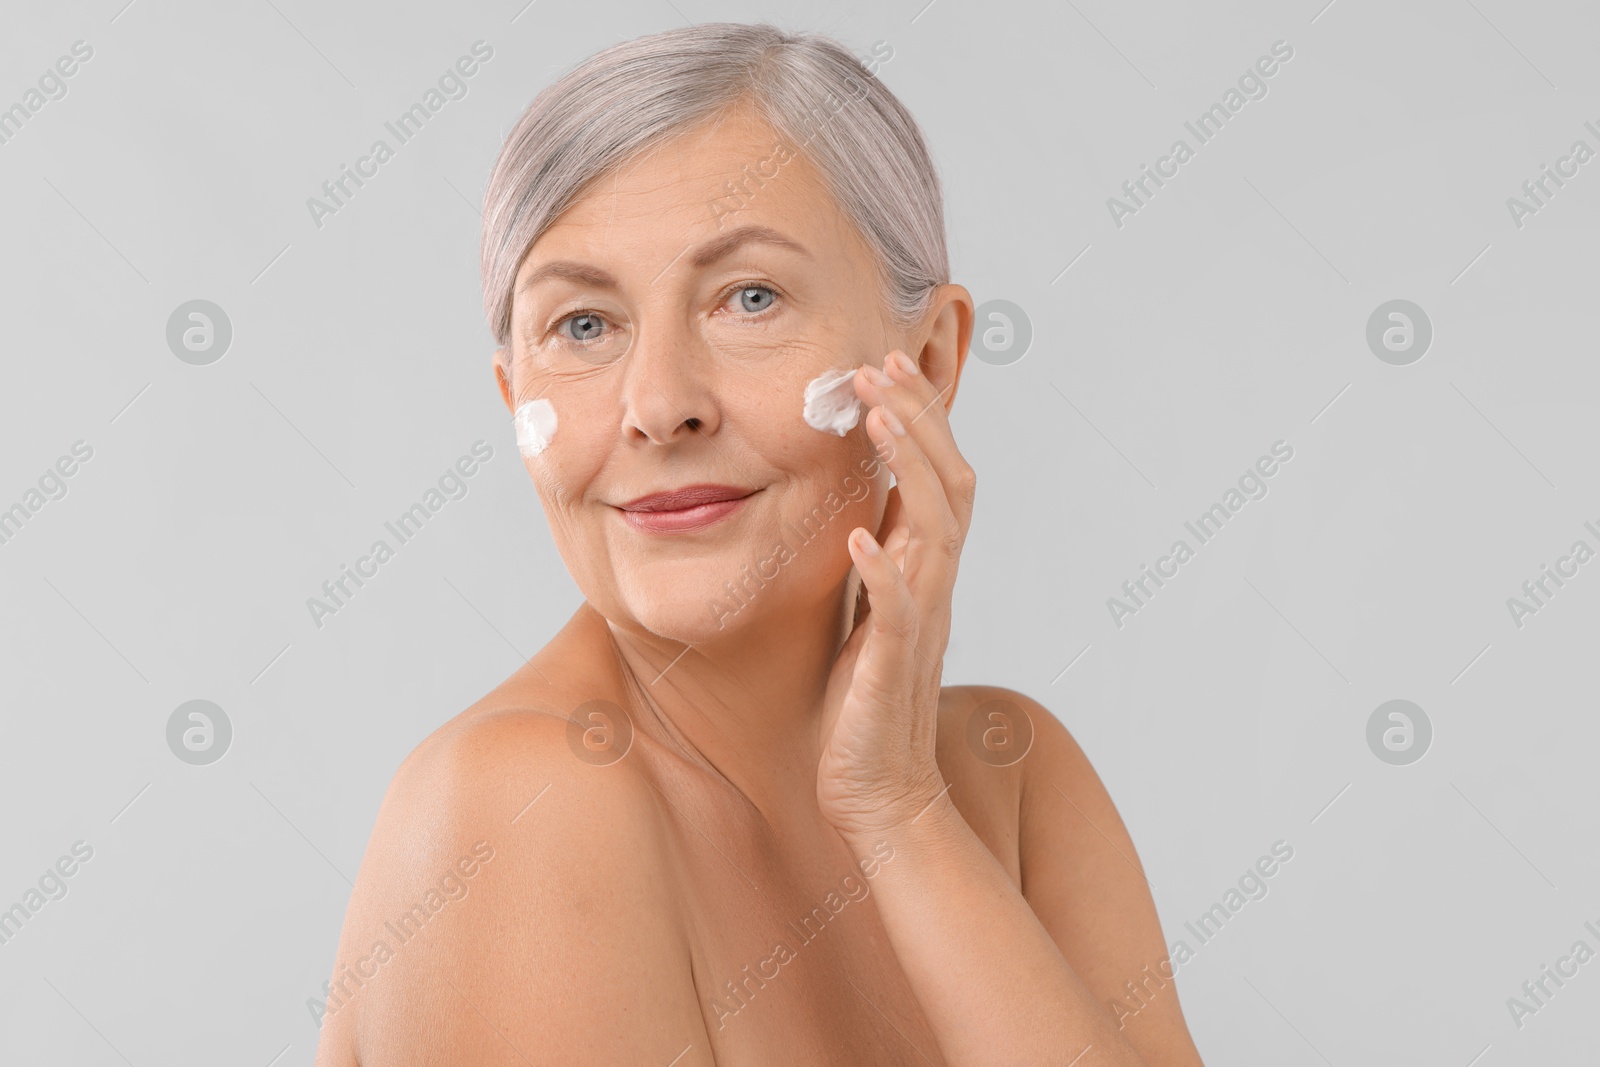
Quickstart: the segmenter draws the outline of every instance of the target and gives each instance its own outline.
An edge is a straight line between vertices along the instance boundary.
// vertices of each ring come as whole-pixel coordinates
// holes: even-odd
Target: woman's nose
[[[623,431],[627,436],[660,444],[672,443],[695,433],[714,433],[720,420],[710,379],[711,363],[702,343],[687,330],[656,330],[641,331],[629,352],[623,358]]]

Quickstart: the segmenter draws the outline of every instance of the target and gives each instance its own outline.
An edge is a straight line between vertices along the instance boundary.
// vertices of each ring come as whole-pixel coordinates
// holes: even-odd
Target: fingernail
[[[913,376],[918,375],[919,370],[915,361],[902,351],[896,351],[893,355],[901,369],[907,374]]]
[[[882,370],[869,364],[863,366],[863,371],[870,382],[879,387],[889,387],[895,384],[893,379]]]
[[[863,529],[858,529],[856,537],[857,546],[862,553],[869,556],[876,556],[881,550],[874,538]]]
[[[879,406],[885,424],[892,433],[898,436],[905,436],[907,431],[895,414],[886,406]]]

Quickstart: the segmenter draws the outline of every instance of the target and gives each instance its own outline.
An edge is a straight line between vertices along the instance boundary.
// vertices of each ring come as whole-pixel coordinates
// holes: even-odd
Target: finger
[[[864,634],[867,639],[861,646],[857,665],[866,665],[865,673],[858,669],[855,677],[890,700],[903,699],[905,678],[927,678],[935,691],[943,674],[939,659],[948,636],[947,619],[924,618],[902,570],[889,557],[888,548],[881,546],[862,528],[855,529],[847,542],[872,608],[851,636],[851,641]]]
[[[896,529],[887,540],[882,542],[885,552],[889,554],[896,566],[904,570],[906,553],[909,543],[910,535],[907,527],[901,526]]]
[[[916,637],[920,628],[919,609],[902,570],[894,564],[888,553],[864,528],[858,527],[851,534],[848,540],[850,554],[868,594],[871,606],[864,619],[867,626],[890,637],[888,661],[880,665],[892,670],[897,664],[908,669],[916,652]]]
[[[905,551],[905,569],[914,588],[926,589],[924,573],[932,567],[936,589],[952,584],[965,532],[951,508],[942,483],[927,457],[896,416],[880,405],[870,412],[867,421],[868,433],[880,447],[880,454],[887,455],[886,464],[896,477],[909,538]]]
[[[900,420],[928,458],[939,479],[963,533],[969,528],[975,496],[976,476],[956,445],[944,403],[954,385],[938,388],[918,371],[915,361],[897,349],[886,357],[884,369],[864,368],[862,374],[874,400],[890,409]]]
[[[896,407],[896,412],[924,452],[939,476],[964,535],[969,527],[975,498],[976,473],[957,447],[948,414],[947,403],[954,386],[954,381],[940,388],[922,375],[916,361],[902,351],[897,350],[886,357],[886,367],[891,378],[906,389],[906,398],[914,400],[918,409],[908,417]]]
[[[899,485],[894,485],[887,491],[885,510],[875,539],[890,553],[897,566],[904,567],[904,549],[909,537],[909,529],[906,524],[907,520],[901,504],[901,495]],[[884,459],[883,453],[879,455],[880,461]]]
[[[904,518],[900,504],[900,494],[897,486],[891,486],[887,492],[884,512],[874,539],[879,546],[888,546],[898,539],[904,541]],[[871,606],[868,587],[863,581],[858,590],[854,626],[858,627],[870,612]],[[853,535],[847,538],[847,550],[854,556]],[[901,564],[896,559],[896,566]]]
[[[864,583],[857,590],[852,623],[852,638],[862,622],[870,613],[870,603],[867,589]]]

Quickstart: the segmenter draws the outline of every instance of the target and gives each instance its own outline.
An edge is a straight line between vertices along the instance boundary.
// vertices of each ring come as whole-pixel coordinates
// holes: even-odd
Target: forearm
[[[860,856],[884,840],[894,847],[894,862],[883,866],[873,882],[873,896],[886,931],[948,1063],[954,1066],[1144,1067],[1144,1063],[1063,956],[1007,874],[944,793],[914,820],[858,840],[846,834],[846,842]]]

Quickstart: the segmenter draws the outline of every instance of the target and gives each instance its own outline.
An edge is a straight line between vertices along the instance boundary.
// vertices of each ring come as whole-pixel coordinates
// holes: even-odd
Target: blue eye
[[[546,337],[555,352],[576,357],[585,362],[595,365],[607,364],[625,353],[630,335],[626,329],[613,326],[604,316],[591,310],[574,310],[549,325]],[[537,342],[541,348],[544,342]]]
[[[564,330],[568,323],[578,324],[579,336],[574,336],[568,333],[563,333],[564,339],[580,341],[587,341],[592,340],[598,335],[600,328],[599,324],[604,321],[601,317],[593,313],[586,312],[565,318],[558,326],[558,330]]]
[[[741,305],[746,311],[755,312],[763,311],[772,305],[776,295],[775,291],[765,286],[747,286],[740,290]],[[766,294],[765,299],[761,299],[761,294]]]

